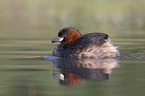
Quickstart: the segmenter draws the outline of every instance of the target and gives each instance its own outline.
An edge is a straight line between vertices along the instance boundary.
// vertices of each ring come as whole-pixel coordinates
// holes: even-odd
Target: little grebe
[[[117,47],[113,46],[110,42],[109,37],[107,34],[98,32],[94,33],[84,34],[86,35],[81,35],[79,31],[73,27],[68,27],[61,29],[58,34],[58,37],[55,39],[51,41],[51,43],[58,42],[60,42],[60,44],[55,47],[53,53],[54,56],[69,58],[80,58],[78,59],[85,58],[105,58],[116,57],[120,56],[119,51],[118,52]]]

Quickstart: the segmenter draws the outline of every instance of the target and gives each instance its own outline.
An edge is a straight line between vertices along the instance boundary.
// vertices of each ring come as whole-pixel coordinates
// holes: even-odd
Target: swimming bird
[[[87,58],[105,58],[116,57],[120,56],[119,52],[116,47],[111,44],[110,41],[109,35],[108,35],[104,33],[98,32],[90,33],[82,35],[81,34],[76,28],[72,27],[68,27],[61,29],[58,34],[58,37],[51,41],[51,43],[60,42],[60,44],[55,47],[53,51],[53,55],[55,56],[69,58],[80,58],[78,59]]]

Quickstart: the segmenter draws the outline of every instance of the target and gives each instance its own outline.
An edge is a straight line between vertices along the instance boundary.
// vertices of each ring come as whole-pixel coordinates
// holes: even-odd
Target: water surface
[[[0,96],[90,96],[88,95],[95,96],[138,96],[136,95],[144,96],[145,92],[145,44],[144,13],[140,11],[144,6],[144,2],[140,0],[137,2],[131,2],[128,0],[123,2],[121,1],[116,1],[112,3],[107,2],[98,0],[88,1],[84,2],[84,7],[80,6],[80,4],[74,1],[70,3],[67,1],[64,3],[57,0],[49,0],[47,1],[43,0],[39,2],[34,2],[26,0],[21,1],[13,0],[13,2],[6,0],[1,3],[0,9],[2,14],[0,14],[0,59],[0,78],[1,76],[0,85]],[[98,31],[104,32],[110,35],[113,45],[118,46],[121,55],[121,59],[85,60],[77,60],[63,59],[51,57],[52,56],[53,48],[58,44],[49,44],[50,41],[57,36],[57,33],[60,28],[66,27],[67,26],[75,26],[83,34]],[[41,58],[44,56],[49,56],[49,59]],[[138,3],[140,6],[135,7]]]

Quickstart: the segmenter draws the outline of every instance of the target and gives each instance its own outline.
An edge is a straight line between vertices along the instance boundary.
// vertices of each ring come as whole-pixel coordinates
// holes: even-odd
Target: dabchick
[[[110,42],[110,39],[108,35],[107,34],[98,32],[94,33],[90,33],[82,35],[81,34],[78,30],[73,27],[67,27],[62,29],[61,29],[58,34],[58,37],[55,39],[51,41],[51,43],[60,42],[60,44],[55,47],[53,51],[53,55],[55,56],[69,58],[80,58],[78,59],[87,58],[105,58],[116,57],[120,56],[119,51],[118,52],[117,47],[113,46]]]

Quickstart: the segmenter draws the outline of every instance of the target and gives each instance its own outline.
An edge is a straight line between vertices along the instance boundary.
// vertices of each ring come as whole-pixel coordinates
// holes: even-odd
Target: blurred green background
[[[3,0],[0,4],[0,13],[1,11],[0,18],[0,25],[1,29],[6,29],[0,32],[2,32],[1,37],[3,37],[9,34],[14,37],[15,33],[20,34],[23,36],[27,35],[28,37],[33,34],[33,38],[40,38],[41,35],[44,39],[48,38],[48,35],[52,36],[53,34],[50,33],[55,33],[55,36],[56,35],[59,29],[68,26],[73,26],[80,30],[81,32],[85,33],[97,31],[112,33],[112,32],[117,34],[120,27],[127,28],[135,30],[136,29],[144,29],[145,27],[145,14],[144,10],[145,6],[144,5],[145,1],[143,0],[137,0],[139,1],[133,0],[80,0],[76,1],[64,0],[11,0]],[[122,33],[126,34],[130,34],[133,32],[120,32],[118,34]],[[11,28],[11,33],[5,32],[4,31],[10,30]],[[47,30],[47,32],[42,32],[44,31],[43,29]],[[23,33],[23,29],[27,30]],[[20,32],[15,32],[18,31]],[[20,37],[22,36],[17,36]]]
[[[0,3],[0,72],[0,96],[66,96],[89,96],[87,95],[96,96],[96,95],[103,96],[135,96],[139,94],[142,96],[145,94],[144,90],[145,86],[144,85],[145,81],[144,74],[145,65],[143,65],[145,62],[144,58],[145,54],[145,10],[145,0],[1,0]],[[120,59],[120,67],[113,69],[110,80],[103,82],[92,82],[84,81],[78,86],[74,87],[70,87],[60,86],[57,79],[56,81],[51,74],[51,70],[52,71],[58,72],[58,69],[53,68],[53,63],[45,60],[41,59],[42,56],[47,55],[51,55],[54,47],[57,45],[55,44],[49,44],[50,41],[57,36],[58,31],[62,28],[68,26],[72,26],[77,28],[83,34],[93,32],[104,32],[110,35],[112,42],[115,46],[119,46],[119,48],[121,55],[132,59],[128,60]],[[135,59],[138,58],[142,58],[137,56],[143,56],[144,59]]]

